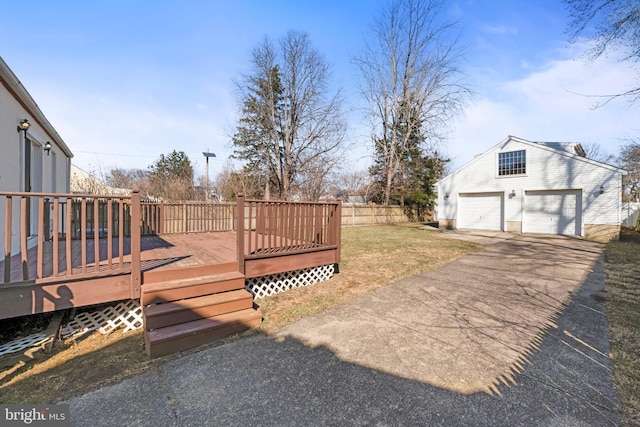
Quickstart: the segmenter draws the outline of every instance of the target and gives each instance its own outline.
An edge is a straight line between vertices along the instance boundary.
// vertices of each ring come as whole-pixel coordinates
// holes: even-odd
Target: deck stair
[[[244,289],[245,277],[237,271],[237,262],[212,266],[203,266],[144,273],[141,300],[145,325],[144,337],[146,349],[150,357],[156,357],[191,348],[258,326],[261,322],[261,316],[254,308],[252,295]]]

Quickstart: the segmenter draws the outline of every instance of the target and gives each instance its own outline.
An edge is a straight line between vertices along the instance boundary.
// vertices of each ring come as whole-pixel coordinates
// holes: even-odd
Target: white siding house
[[[62,139],[49,122],[25,88],[0,56],[0,192],[24,192],[69,193],[70,166],[72,153]],[[19,202],[13,205],[12,238],[12,253],[17,252],[19,245]],[[2,196],[0,210],[0,242],[5,242],[5,198]],[[29,126],[26,133],[18,129],[24,119],[28,120]],[[50,146],[50,150],[44,150]]]
[[[613,166],[585,158],[583,148],[577,143],[532,142],[514,136],[510,136],[438,182],[438,219],[441,228],[449,228],[494,230],[518,233],[536,233],[580,236],[592,240],[604,241],[618,238],[622,219],[621,214],[622,175],[627,172]]]

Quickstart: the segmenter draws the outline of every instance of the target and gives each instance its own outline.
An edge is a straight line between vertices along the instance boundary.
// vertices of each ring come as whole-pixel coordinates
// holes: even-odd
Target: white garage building
[[[580,236],[591,240],[604,241],[619,238],[621,220],[622,192],[622,176],[627,172],[616,167],[586,158],[583,148],[577,143],[533,142],[510,136],[438,182],[438,219],[441,228],[450,228],[506,231],[516,233],[536,233]]]

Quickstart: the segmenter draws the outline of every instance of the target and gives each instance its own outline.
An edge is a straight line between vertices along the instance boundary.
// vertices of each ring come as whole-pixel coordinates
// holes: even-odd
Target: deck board
[[[236,245],[237,241],[237,232],[215,232],[212,233],[174,234],[158,236],[144,236],[141,240],[141,262],[143,271],[225,263],[237,261]],[[20,254],[16,254],[11,257],[11,282],[31,281],[37,279],[37,269],[38,249],[36,245],[28,250],[28,277],[23,279],[23,269]],[[96,269],[94,251],[94,239],[86,239],[87,272],[108,272],[108,240],[103,238],[99,243],[99,264]],[[49,241],[43,243],[43,276],[48,277],[53,275],[53,242]],[[74,275],[80,273],[82,265],[82,240],[72,240],[72,267]],[[62,240],[57,242],[60,256],[58,262],[58,269],[61,280],[68,278],[66,274],[66,241]],[[125,238],[123,249],[123,268],[130,268],[131,260],[130,239]],[[119,255],[118,240],[114,238],[112,245],[112,270],[116,270],[119,266]],[[4,274],[4,259],[0,263],[0,272]]]

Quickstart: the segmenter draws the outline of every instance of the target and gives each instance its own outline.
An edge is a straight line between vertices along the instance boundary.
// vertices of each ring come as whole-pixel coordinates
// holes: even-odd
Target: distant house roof
[[[46,118],[34,100],[16,76],[0,56],[0,82],[30,115],[33,120],[38,123],[49,137],[52,143],[54,143],[69,157],[73,157],[73,154],[69,148],[51,124]]]
[[[127,195],[131,193],[130,189],[117,188],[108,185],[92,174],[87,172],[75,165],[71,163],[70,174],[70,178],[71,192],[75,194],[102,194],[123,195]]]

